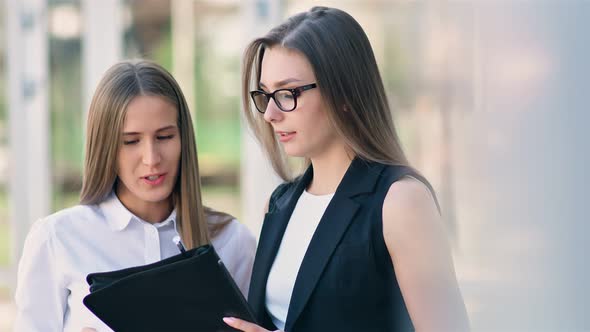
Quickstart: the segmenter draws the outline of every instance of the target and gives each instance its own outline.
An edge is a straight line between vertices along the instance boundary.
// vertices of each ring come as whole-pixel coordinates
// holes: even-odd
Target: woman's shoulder
[[[225,225],[221,231],[211,237],[211,242],[220,257],[231,271],[239,262],[250,261],[253,259],[257,246],[255,238],[247,227],[242,223],[235,219]]]
[[[243,239],[247,240],[254,237],[248,228],[242,223],[238,221],[235,217],[228,213],[216,210],[209,207],[205,207],[205,215],[211,236],[211,241],[214,244],[220,245],[230,240]]]
[[[100,213],[98,205],[85,205],[79,204],[74,206],[68,207],[57,211],[51,214],[44,218],[45,219],[50,220],[54,222],[57,222],[65,220],[69,220],[75,218],[86,218],[95,214]]]
[[[402,204],[421,204],[427,206],[434,203],[438,211],[440,209],[435,190],[427,178],[422,175],[419,171],[412,167],[407,165],[383,165],[384,170],[380,176],[385,180],[381,183],[382,189],[386,192],[385,202],[389,201],[390,205],[392,200],[396,201],[393,205]]]
[[[93,205],[76,205],[55,212],[45,217],[39,219],[33,222],[29,231],[29,238],[33,238],[37,241],[44,241],[59,234],[67,233],[72,227],[76,227],[76,225],[81,220],[86,219],[100,212],[97,207]]]
[[[216,241],[218,245],[224,244],[229,241],[250,241],[255,239],[248,227],[236,219],[234,218],[224,224],[222,228],[211,237],[211,240],[215,245]]]
[[[384,231],[399,235],[398,238],[413,238],[409,235],[417,235],[427,229],[439,228],[441,221],[441,217],[438,211],[436,201],[428,186],[424,182],[412,177],[405,177],[392,183],[389,188],[383,204],[383,219]]]
[[[384,204],[396,206],[403,209],[406,208],[424,208],[433,204],[434,200],[429,188],[424,182],[412,176],[404,176],[404,177],[392,183],[389,187]]]
[[[296,183],[300,178],[301,176],[291,181],[284,182],[278,185],[272,192],[265,208],[265,212],[272,212],[276,208],[277,204],[280,200],[290,189],[294,188]]]

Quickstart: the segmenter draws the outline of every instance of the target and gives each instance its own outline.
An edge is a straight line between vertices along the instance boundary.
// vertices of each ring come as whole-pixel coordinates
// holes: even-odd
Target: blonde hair
[[[179,171],[171,198],[177,212],[177,222],[180,234],[185,245],[190,248],[209,243],[211,236],[234,218],[229,215],[206,208],[202,205],[196,143],[189,109],[179,85],[169,72],[157,64],[146,60],[121,61],[109,69],[100,82],[93,97],[88,114],[86,146],[82,189],[80,195],[80,204],[97,204],[104,200],[114,189],[118,180],[116,167],[117,153],[121,144],[122,130],[128,105],[133,98],[144,95],[160,96],[171,102],[177,108],[178,114],[177,118],[181,142],[181,153]]]
[[[328,117],[335,129],[355,155],[363,159],[392,165],[408,165],[395,129],[384,87],[370,43],[362,28],[352,16],[338,9],[323,7],[314,7],[309,11],[292,16],[287,21],[271,30],[267,35],[251,42],[246,49],[243,61],[242,92],[242,102],[247,122],[264,149],[278,175],[287,181],[292,178],[286,157],[271,127],[250,104],[249,91],[257,88],[260,80],[261,63],[266,49],[276,46],[284,47],[302,53],[312,66],[320,92],[328,107]]]

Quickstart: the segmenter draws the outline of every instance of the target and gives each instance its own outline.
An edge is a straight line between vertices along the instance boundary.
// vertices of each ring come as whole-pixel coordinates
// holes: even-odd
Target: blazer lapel
[[[360,194],[373,192],[378,179],[384,167],[382,164],[372,163],[356,158],[351,164],[320,221],[308,247],[296,279],[289,307],[286,323],[286,330],[290,331],[303,310],[334,251],[360,207],[360,205],[352,198]]]
[[[313,177],[313,171],[310,166],[307,171],[297,181],[293,187],[287,190],[287,192],[277,199],[275,207],[269,207],[270,211],[265,216],[260,235],[260,241],[257,248],[253,267],[248,299],[249,303],[256,313],[258,319],[262,319],[266,310],[265,303],[266,286],[269,273],[277,253],[289,220],[299,198]]]

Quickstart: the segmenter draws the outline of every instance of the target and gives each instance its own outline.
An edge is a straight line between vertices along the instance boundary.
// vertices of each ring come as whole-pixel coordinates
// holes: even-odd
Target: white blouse
[[[294,209],[285,231],[275,259],[268,276],[265,301],[268,312],[275,326],[284,331],[293,290],[298,273],[309,244],[322,217],[334,194],[320,195],[313,195],[304,190]]]
[[[180,253],[172,240],[177,234],[175,227],[175,211],[164,221],[156,224],[145,222],[126,209],[113,192],[106,200],[97,205],[80,205],[60,211],[34,223],[25,242],[23,254],[19,263],[16,296],[17,314],[14,331],[41,332],[79,332],[85,327],[91,327],[99,332],[112,331],[83,305],[82,300],[90,291],[85,277],[90,273],[108,271],[152,263]],[[234,219],[211,240],[213,246],[245,296],[248,290],[256,246],[256,239],[243,224]],[[145,314],[157,314],[157,307],[154,312]]]

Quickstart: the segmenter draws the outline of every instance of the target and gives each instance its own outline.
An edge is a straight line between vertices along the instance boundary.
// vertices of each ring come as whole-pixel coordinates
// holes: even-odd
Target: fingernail
[[[234,323],[234,319],[231,317],[224,317],[223,320],[224,322],[229,324]]]

